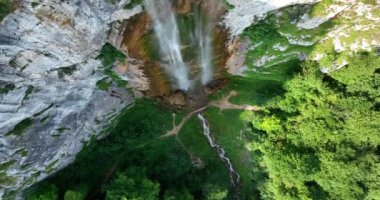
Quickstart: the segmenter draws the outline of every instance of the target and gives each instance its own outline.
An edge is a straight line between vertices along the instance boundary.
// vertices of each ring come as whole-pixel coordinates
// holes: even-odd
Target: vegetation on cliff
[[[5,16],[12,12],[13,9],[12,0],[0,0],[0,23],[5,17]]]
[[[247,72],[245,77],[229,77],[228,85],[209,98],[217,101],[233,90],[238,94],[230,99],[232,103],[260,106],[260,111],[222,110],[215,108],[209,108],[204,111],[216,140],[222,146],[241,177],[240,199],[360,199],[373,200],[379,198],[380,177],[380,126],[378,122],[380,118],[380,58],[378,49],[351,51],[336,51],[331,37],[321,41],[321,37],[336,24],[347,22],[340,19],[323,23],[316,30],[304,30],[297,33],[295,23],[290,23],[295,16],[299,16],[301,7],[296,6],[282,10],[282,15],[271,15],[265,20],[247,29],[243,35],[251,40],[254,46],[260,43],[256,48],[249,51],[247,61],[249,67],[255,71]],[[227,171],[202,134],[202,128],[195,117],[190,118],[177,135],[170,137],[161,137],[172,128],[172,119],[177,125],[184,113],[177,111],[174,121],[171,109],[150,100],[139,100],[134,107],[126,109],[107,131],[108,136],[101,140],[92,140],[78,156],[74,163],[26,192],[26,199],[82,199],[86,198],[111,199],[230,199],[234,199]],[[101,52],[104,66],[107,70],[116,60],[123,61],[124,57],[111,46],[106,45]],[[308,35],[309,46],[290,44],[284,33],[294,35]],[[266,55],[279,56],[258,69],[251,61]],[[331,1],[324,1],[310,10],[311,16],[324,7]],[[299,55],[308,53],[311,57],[302,61],[298,59]],[[100,89],[106,89],[110,83],[99,82]],[[315,55],[324,54],[323,58],[315,59]],[[349,36],[344,42],[354,42]],[[366,38],[374,32],[367,31]],[[287,46],[285,50],[280,49]]]
[[[223,164],[211,150],[201,133],[192,131],[194,127],[184,130],[186,137],[186,144],[179,143],[176,138],[160,138],[171,126],[172,113],[158,104],[147,100],[139,100],[131,109],[126,109],[115,123],[115,127],[111,129],[111,133],[103,140],[92,140],[88,145],[77,157],[76,162],[47,180],[31,188],[26,194],[26,199],[43,199],[42,196],[49,196],[44,199],[52,199],[63,198],[73,195],[85,197],[112,199],[122,199],[121,197],[137,199],[172,199],[197,199],[209,196],[217,196],[229,190],[229,178]],[[202,168],[193,167],[191,157],[188,153],[187,148],[194,148],[188,145],[197,144],[197,151],[193,155],[202,157],[205,164]],[[197,138],[189,135],[192,134],[199,134]],[[192,143],[189,136],[194,138]]]

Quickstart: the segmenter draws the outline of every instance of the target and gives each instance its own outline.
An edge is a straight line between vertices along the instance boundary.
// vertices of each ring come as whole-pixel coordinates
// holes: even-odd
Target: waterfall
[[[179,33],[174,14],[172,10],[171,5],[168,1],[164,0],[145,0],[144,5],[146,9],[151,17],[154,23],[154,29],[158,39],[160,47],[161,54],[166,62],[162,64],[166,71],[174,80],[179,89],[187,91],[191,86],[191,82],[189,78],[189,72],[187,67],[183,60],[183,58],[180,50],[180,46]]]
[[[204,17],[201,16],[201,14],[198,14],[196,21],[197,23],[196,30],[199,46],[199,50],[200,56],[199,61],[201,69],[201,82],[204,86],[205,85],[212,80],[213,73],[212,66],[212,53],[211,34],[211,30],[212,26],[208,20]]]
[[[192,87],[194,80],[189,79],[190,73],[189,66],[184,61],[181,51],[181,42],[178,27],[175,16],[172,9],[172,6],[169,0],[144,0],[144,5],[148,13],[151,17],[153,21],[153,26],[159,45],[160,53],[163,61],[161,64],[164,68],[166,72],[172,80],[174,85],[180,89],[186,91]],[[200,79],[202,84],[205,85],[212,80],[213,75],[212,64],[212,44],[211,33],[212,28],[211,23],[207,21],[207,18],[201,16],[200,12],[195,14],[196,26],[194,31],[196,36],[196,41],[198,49],[198,63],[201,70]]]
[[[212,148],[216,149],[217,153],[220,158],[225,164],[228,168],[228,170],[232,185],[237,189],[240,181],[240,177],[239,175],[234,168],[230,160],[225,154],[225,150],[218,144],[217,144],[215,139],[211,133],[207,121],[202,114],[198,114],[198,118],[202,123],[203,128],[205,137],[206,137],[209,143]]]

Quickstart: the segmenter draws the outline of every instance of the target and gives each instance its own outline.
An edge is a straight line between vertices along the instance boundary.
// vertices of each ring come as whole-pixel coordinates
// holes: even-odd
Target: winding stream
[[[217,153],[220,158],[225,164],[227,167],[228,171],[231,181],[232,185],[236,191],[238,197],[238,190],[240,183],[240,176],[236,171],[233,166],[229,158],[226,156],[225,151],[220,145],[216,143],[215,137],[211,134],[208,122],[204,117],[202,114],[198,113],[198,118],[202,123],[204,134],[206,137],[209,143],[212,148],[216,149]]]

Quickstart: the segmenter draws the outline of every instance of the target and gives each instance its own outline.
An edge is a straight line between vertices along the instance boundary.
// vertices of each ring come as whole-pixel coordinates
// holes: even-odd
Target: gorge
[[[380,65],[380,2],[376,0],[93,0],[34,0],[28,1],[0,0],[0,199],[63,199],[67,200],[88,199],[167,199],[359,199],[374,200],[379,198],[380,137],[379,133]]]

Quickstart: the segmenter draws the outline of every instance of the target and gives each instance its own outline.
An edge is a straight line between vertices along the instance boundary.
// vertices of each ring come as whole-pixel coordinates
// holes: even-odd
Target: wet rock
[[[121,63],[116,66],[115,71],[120,77],[127,81],[128,81],[128,83],[127,87],[133,89],[133,90],[142,92],[147,91],[150,89],[150,84],[149,79],[145,76],[143,68],[144,68],[144,62],[140,60],[129,58],[127,58],[125,62],[126,63]]]
[[[205,87],[204,90],[207,95],[209,95],[213,93],[212,89],[209,87]]]
[[[178,0],[176,4],[176,9],[177,13],[181,14],[185,14],[191,12],[192,6],[192,0]]]
[[[172,105],[179,106],[184,106],[186,103],[185,99],[185,95],[181,92],[180,91],[173,93],[168,99],[170,104]]]
[[[246,56],[249,49],[251,43],[249,39],[245,39],[242,41],[238,38],[236,38],[236,39],[230,42],[228,46],[228,50],[230,54],[226,64],[227,72],[234,75],[238,75],[243,76],[244,72],[247,68],[245,64],[246,60]]]

